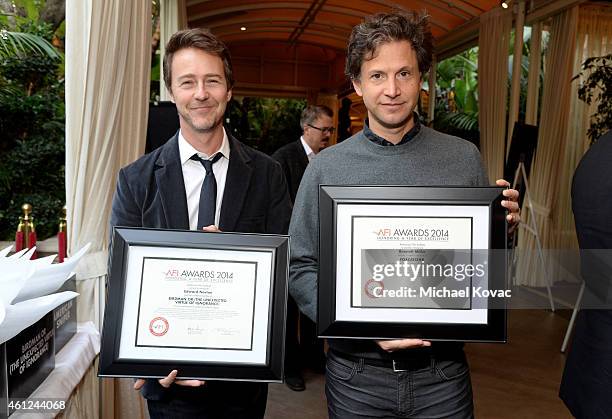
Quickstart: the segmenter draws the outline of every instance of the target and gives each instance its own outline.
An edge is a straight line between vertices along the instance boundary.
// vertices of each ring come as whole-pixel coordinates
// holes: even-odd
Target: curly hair
[[[232,88],[234,84],[233,71],[230,53],[226,45],[214,36],[210,31],[199,28],[178,31],[172,35],[165,48],[165,54],[163,60],[163,78],[167,89],[171,93],[171,85],[172,75],[171,68],[174,55],[178,50],[189,48],[195,48],[219,57],[222,61],[224,66],[224,73],[227,84],[228,90]]]
[[[431,66],[433,51],[433,37],[429,25],[429,17],[425,12],[419,13],[412,11],[397,10],[391,13],[379,13],[369,17],[363,22],[353,28],[348,44],[345,74],[352,80],[359,80],[361,69],[363,61],[373,59],[377,49],[381,44],[396,41],[409,41],[416,54],[420,73],[425,74]]]

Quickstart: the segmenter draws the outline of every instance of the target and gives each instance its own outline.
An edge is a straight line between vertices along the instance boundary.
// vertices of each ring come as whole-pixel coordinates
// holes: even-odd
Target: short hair
[[[314,123],[319,116],[325,115],[333,119],[333,111],[328,107],[324,105],[309,105],[302,111],[300,121],[300,125],[302,128],[306,125]]]
[[[208,30],[200,28],[194,28],[179,31],[173,34],[166,46],[163,61],[163,78],[167,89],[171,92],[172,69],[171,68],[174,55],[177,51],[188,48],[195,48],[219,57],[222,61],[224,66],[224,74],[228,86],[228,90],[232,88],[234,84],[233,71],[230,53],[226,45],[218,39]]]
[[[428,71],[431,65],[433,52],[433,37],[429,25],[429,17],[425,12],[419,13],[412,11],[397,10],[391,13],[379,13],[369,17],[363,22],[354,27],[349,39],[345,70],[345,74],[352,80],[359,80],[361,69],[364,60],[369,60],[373,58],[377,48],[382,44],[394,41],[408,41],[416,52],[420,74],[422,75]]]

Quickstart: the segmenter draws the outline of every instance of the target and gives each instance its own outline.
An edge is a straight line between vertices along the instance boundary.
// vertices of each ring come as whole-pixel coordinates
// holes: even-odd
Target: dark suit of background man
[[[286,233],[291,209],[286,183],[280,165],[269,157],[241,143],[226,133],[222,123],[227,102],[231,99],[233,82],[231,63],[228,48],[208,32],[198,29],[192,29],[175,33],[167,44],[164,60],[164,80],[178,111],[180,122],[180,131],[163,146],[120,170],[112,209],[111,226],[129,226],[177,229],[196,229],[262,233]],[[174,381],[178,373],[175,369],[166,378],[159,380],[138,380],[134,387],[140,389],[147,400],[150,418],[263,418],[266,406],[267,384],[261,383],[185,380]],[[207,164],[212,161],[212,172],[207,172]],[[217,193],[210,195],[214,185]]]
[[[612,130],[608,133],[595,142],[583,157],[574,175],[572,190],[572,204],[576,228],[581,254],[581,272],[586,285],[582,303],[583,308],[577,318],[575,333],[566,364],[559,394],[573,415],[579,418],[597,419],[612,418],[612,259],[611,255],[612,249]]]
[[[349,98],[346,97],[342,99],[342,103],[341,107],[338,112],[338,127],[337,144],[352,136],[351,124],[350,113],[352,102]]]
[[[280,148],[271,156],[281,164],[288,183],[292,203],[294,202],[302,177],[310,160],[315,157],[317,153],[328,145],[329,139],[334,132],[333,121],[333,112],[329,107],[322,105],[312,105],[306,107],[301,114],[300,123],[303,133],[299,139]],[[293,298],[289,296],[288,307],[286,337],[285,382],[289,388],[295,391],[301,391],[305,389],[305,384],[300,372],[304,365],[300,360],[308,359],[313,366],[321,368],[324,363],[323,345],[321,340],[317,339],[314,323],[305,316],[301,316],[300,322],[300,344],[298,344],[298,326],[299,310]],[[301,345],[303,356],[298,355]]]

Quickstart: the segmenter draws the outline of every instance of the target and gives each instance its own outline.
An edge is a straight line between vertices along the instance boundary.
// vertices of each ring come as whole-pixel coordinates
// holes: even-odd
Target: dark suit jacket
[[[189,229],[187,202],[178,147],[178,133],[163,146],[148,154],[120,170],[111,212],[111,226],[130,226],[175,229]],[[277,163],[269,157],[241,143],[230,136],[230,157],[219,223],[220,230],[238,232],[286,234],[291,212],[286,183],[281,169]]]
[[[120,170],[112,206],[111,221],[111,232],[113,226],[123,226],[174,229],[189,229],[187,202],[178,147],[178,133],[164,145]],[[280,165],[268,156],[249,147],[229,135],[230,151],[229,163],[219,223],[220,230],[237,232],[286,234],[291,214],[291,206],[283,173]],[[156,380],[147,380],[142,395],[149,399],[160,400],[166,393]],[[177,391],[188,392],[193,389],[180,389]]]
[[[288,183],[290,196],[292,202],[295,202],[295,198],[303,175],[309,162],[300,139],[286,145],[278,149],[272,156],[276,160],[280,163]]]
[[[574,416],[581,418],[612,418],[612,266],[612,174],[612,130],[594,143],[582,159],[575,172],[572,188],[572,203],[578,239],[581,251],[581,272],[586,285],[580,312],[577,319],[574,336],[568,357],[561,385],[560,395]]]

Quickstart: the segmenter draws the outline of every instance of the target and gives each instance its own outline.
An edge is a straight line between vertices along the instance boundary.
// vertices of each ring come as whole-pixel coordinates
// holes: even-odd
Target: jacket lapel
[[[167,223],[166,227],[172,229],[189,229],[189,222],[187,206],[187,202],[178,146],[178,131],[177,134],[165,144],[156,162],[155,178],[161,201],[163,213]]]
[[[221,209],[219,228],[223,231],[233,231],[239,218],[248,190],[253,169],[250,166],[250,159],[239,142],[228,134],[230,145],[230,156],[229,163]]]
[[[300,157],[301,168],[303,169],[302,172],[305,170],[309,162],[309,161],[303,146],[300,138],[300,140],[297,140],[296,147],[297,152]]]

